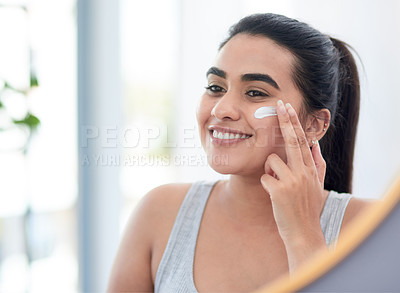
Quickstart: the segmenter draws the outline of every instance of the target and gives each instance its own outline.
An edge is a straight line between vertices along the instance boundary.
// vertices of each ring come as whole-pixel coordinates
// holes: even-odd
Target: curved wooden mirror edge
[[[318,253],[311,259],[290,278],[286,276],[279,279],[255,291],[254,293],[260,293],[295,292],[300,290],[322,276],[340,262],[361,244],[383,221],[400,201],[400,173],[384,194],[382,201],[377,202],[377,204],[365,209],[362,213],[355,218],[343,232],[343,236],[334,251],[324,252]]]

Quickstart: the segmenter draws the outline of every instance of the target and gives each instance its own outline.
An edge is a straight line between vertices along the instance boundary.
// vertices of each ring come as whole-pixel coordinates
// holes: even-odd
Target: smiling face
[[[202,144],[207,154],[210,166],[219,173],[247,175],[262,174],[267,157],[272,153],[278,154],[282,159],[286,160],[285,151],[277,117],[273,116],[261,119],[254,118],[254,113],[258,108],[266,106],[275,106],[278,100],[291,104],[298,113],[303,101],[300,91],[295,87],[292,77],[295,59],[290,52],[266,37],[238,34],[228,41],[218,54],[214,64],[208,72],[207,81],[207,88],[201,99],[197,112],[197,116]]]

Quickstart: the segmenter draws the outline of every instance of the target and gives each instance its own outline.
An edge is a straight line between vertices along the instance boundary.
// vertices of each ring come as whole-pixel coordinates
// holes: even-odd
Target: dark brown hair
[[[351,193],[355,141],[359,114],[360,98],[360,89],[358,73],[356,64],[347,44],[339,40],[328,36],[311,27],[307,24],[281,15],[267,13],[247,16],[230,28],[228,38],[220,46],[219,50],[233,37],[238,34],[244,34],[268,37],[281,46],[289,50],[295,56],[296,62],[293,72],[293,80],[303,95],[305,112],[311,114],[321,109],[328,109],[331,114],[330,127],[320,143],[322,154],[327,164],[325,183],[325,189]]]

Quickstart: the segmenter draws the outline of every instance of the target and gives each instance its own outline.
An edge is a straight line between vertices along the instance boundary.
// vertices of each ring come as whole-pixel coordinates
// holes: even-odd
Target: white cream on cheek
[[[277,115],[276,111],[276,107],[270,106],[265,106],[257,109],[254,113],[254,117],[258,119],[261,119],[266,117],[275,116]]]

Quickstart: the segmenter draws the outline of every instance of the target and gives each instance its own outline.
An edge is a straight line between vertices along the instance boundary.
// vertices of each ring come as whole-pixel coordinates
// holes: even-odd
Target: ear
[[[316,141],[321,139],[324,136],[328,129],[330,125],[330,116],[331,118],[330,111],[327,109],[322,109],[317,111],[310,115],[308,115],[305,126],[305,133],[310,146]]]

